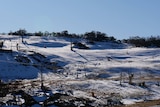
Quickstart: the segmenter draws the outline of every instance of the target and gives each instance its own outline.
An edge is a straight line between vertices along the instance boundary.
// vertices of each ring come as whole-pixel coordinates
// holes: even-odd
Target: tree
[[[67,30],[65,30],[61,32],[61,36],[65,37],[69,37],[69,34]]]
[[[96,40],[99,41],[106,41],[107,36],[106,35],[105,33],[102,33],[98,31],[96,33]]]
[[[35,36],[43,36],[43,34],[40,30],[39,32],[35,32]]]
[[[136,37],[132,37],[128,40],[130,44],[132,44],[136,46],[137,47],[145,47],[146,46],[146,42],[145,38],[142,38],[138,36],[134,36]]]
[[[107,38],[109,39],[107,40],[112,41],[116,41],[116,39],[112,36]]]
[[[95,32],[93,31],[91,32],[86,32],[84,35],[85,39],[89,40],[90,41],[95,41]]]
[[[56,36],[56,33],[54,32],[51,33],[52,36]]]
[[[22,36],[26,35],[27,31],[24,29],[19,29],[17,32],[18,35]]]
[[[51,34],[47,31],[45,31],[44,34],[44,36],[49,36]]]
[[[21,36],[22,38],[22,44],[24,41],[23,40],[23,36],[25,36],[27,32],[25,29],[19,29],[17,32],[17,34]]]
[[[12,35],[13,33],[11,30],[8,34],[8,35]]]
[[[113,37],[109,37],[104,33],[97,31],[90,31],[92,32],[87,32],[84,34],[84,38],[88,40],[89,41],[115,41],[116,39],[112,36]]]

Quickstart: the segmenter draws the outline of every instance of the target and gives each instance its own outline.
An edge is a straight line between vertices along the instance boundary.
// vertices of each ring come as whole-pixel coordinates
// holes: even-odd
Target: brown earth
[[[160,98],[159,100],[155,100],[151,101],[141,102],[134,104],[130,105],[120,106],[121,107],[150,107],[155,106],[156,107],[160,107]]]

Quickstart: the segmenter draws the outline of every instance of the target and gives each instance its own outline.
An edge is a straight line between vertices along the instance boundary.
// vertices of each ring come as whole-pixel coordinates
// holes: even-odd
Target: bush
[[[86,45],[79,42],[74,42],[73,45],[74,43],[74,47],[81,49],[88,49],[90,48],[86,46]]]

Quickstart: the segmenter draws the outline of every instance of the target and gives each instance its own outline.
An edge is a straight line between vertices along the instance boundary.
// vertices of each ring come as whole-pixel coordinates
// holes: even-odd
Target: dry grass
[[[122,106],[120,107],[149,107],[153,106],[160,107],[160,99],[158,100],[148,101],[144,102],[140,102],[135,104]]]

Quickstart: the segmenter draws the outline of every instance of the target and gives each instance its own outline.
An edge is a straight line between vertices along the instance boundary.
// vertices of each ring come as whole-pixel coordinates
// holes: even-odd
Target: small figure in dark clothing
[[[18,43],[16,44],[17,52],[19,50],[19,46]]]

